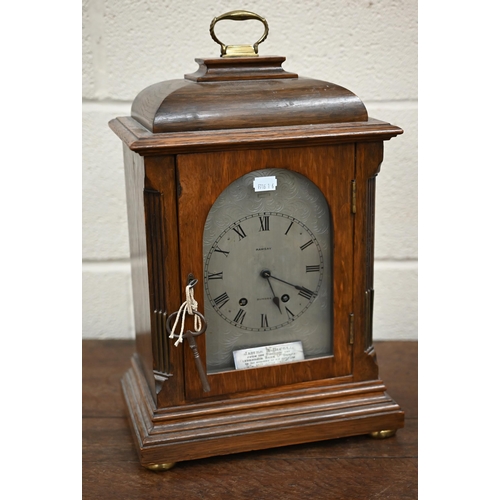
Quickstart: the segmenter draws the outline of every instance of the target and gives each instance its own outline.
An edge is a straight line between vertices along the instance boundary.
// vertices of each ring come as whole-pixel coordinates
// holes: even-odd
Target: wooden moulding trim
[[[129,385],[133,386],[133,391],[139,395],[135,400],[144,400],[143,410],[140,417],[142,421],[153,420],[155,427],[165,424],[171,426],[177,421],[185,427],[187,421],[193,421],[196,428],[200,426],[199,422],[216,417],[218,421],[226,415],[233,415],[237,414],[246,415],[245,419],[248,420],[248,412],[259,413],[254,419],[269,418],[278,411],[284,415],[290,412],[297,414],[321,411],[325,406],[331,409],[349,406],[368,405],[382,401],[387,401],[385,394],[386,388],[382,380],[376,380],[361,382],[353,382],[331,385],[339,379],[326,380],[319,386],[304,388],[293,388],[285,389],[277,393],[262,394],[252,396],[247,394],[242,398],[234,398],[230,400],[217,400],[209,402],[197,402],[193,405],[187,404],[166,409],[156,408],[149,392],[149,388],[143,375],[135,354],[132,360],[132,369],[133,385],[131,378]],[[293,408],[300,404],[300,409]]]
[[[137,380],[133,372],[133,368],[130,368],[124,375],[121,381],[122,393],[126,407],[126,411],[136,444],[140,446],[149,434],[153,426],[151,418],[146,414],[144,413],[145,403],[138,396],[139,393],[137,384]]]
[[[131,360],[132,367],[125,375],[124,380],[127,380],[131,389],[131,394],[136,394],[131,399],[136,403],[141,402],[140,406],[141,410],[140,421],[150,423],[147,427],[151,427],[151,422],[154,416],[156,405],[151,393],[150,389],[142,370],[142,366],[138,354],[135,352]]]
[[[142,155],[191,153],[235,149],[246,149],[257,146],[264,148],[277,148],[297,146],[303,141],[310,145],[332,144],[336,142],[373,141],[387,140],[402,133],[402,129],[385,122],[370,118],[365,122],[357,122],[326,125],[322,124],[278,127],[215,130],[207,131],[194,131],[153,134],[131,117],[118,117],[109,123],[110,127],[130,149]]]
[[[151,430],[150,435],[161,434],[177,434],[185,439],[194,436],[201,430],[206,429],[212,435],[221,435],[234,432],[238,426],[251,424],[254,429],[263,429],[276,426],[277,421],[284,425],[287,421],[300,422],[312,422],[329,417],[333,414],[340,414],[347,409],[352,415],[370,413],[379,409],[380,405],[387,407],[388,402],[395,409],[399,409],[398,405],[385,395],[375,395],[369,398],[344,399],[337,401],[328,400],[324,401],[298,404],[251,411],[229,412],[209,418],[183,418],[173,422],[159,423],[155,421],[154,429]]]
[[[200,65],[196,72],[185,75],[185,79],[198,82],[240,80],[298,78],[298,74],[285,71],[282,67],[282,63],[287,59],[285,57],[277,56],[260,56],[256,58],[252,57],[225,58],[196,58],[195,61]]]
[[[317,385],[307,389],[298,387],[293,389],[283,389],[277,393],[274,388],[270,393],[252,396],[245,393],[245,397],[228,400],[216,400],[209,402],[197,402],[192,406],[188,404],[181,406],[155,410],[155,421],[167,421],[188,418],[197,418],[210,415],[230,412],[247,411],[272,407],[292,405],[297,402],[304,403],[311,401],[315,402],[335,398],[352,398],[374,393],[383,393],[386,388],[381,380],[366,382],[352,382],[350,376],[350,381],[340,385],[338,379],[331,379],[329,386],[323,381],[321,386]]]
[[[400,411],[400,407],[393,401],[387,399],[376,404],[353,406],[345,406],[341,408],[335,408],[327,406],[323,409],[306,413],[293,409],[288,416],[278,413],[262,419],[260,415],[242,415],[240,420],[230,416],[224,419],[219,418],[200,422],[198,426],[188,426],[186,422],[181,423],[177,426],[171,426],[155,427],[155,432],[150,433],[144,440],[144,444],[151,445],[162,443],[169,443],[193,441],[206,438],[229,437],[244,433],[252,433],[280,429],[317,425],[326,422],[333,423],[337,420],[342,421],[348,415],[350,419],[366,417],[391,412]]]
[[[121,380],[128,415],[142,464],[160,461],[180,461],[239,451],[264,448],[366,433],[385,428],[396,429],[404,426],[404,413],[396,402],[386,394],[380,381],[372,381],[372,385],[364,383],[366,394],[336,394],[327,399],[299,400],[283,404],[276,395],[273,407],[261,403],[259,408],[229,406],[220,401],[218,414],[191,414],[178,408],[175,422],[153,418],[155,413],[147,384],[134,358],[133,365]]]
[[[199,434],[195,439],[180,441],[161,441],[160,436],[154,441],[148,439],[139,450],[142,465],[190,460],[212,456],[264,449],[293,444],[305,443],[350,436],[366,434],[381,429],[400,429],[403,425],[403,412],[381,411],[370,415],[357,415],[345,414],[343,418],[326,418],[321,422],[312,422],[308,420],[294,425],[277,422],[274,428],[255,430],[251,427],[241,428],[235,433],[228,435],[215,436],[211,434]]]

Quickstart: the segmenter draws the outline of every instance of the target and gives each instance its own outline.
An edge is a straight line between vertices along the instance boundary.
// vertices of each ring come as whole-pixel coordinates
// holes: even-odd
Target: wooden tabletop
[[[389,393],[405,412],[405,427],[397,432],[396,436],[383,440],[376,440],[366,436],[361,436],[178,463],[172,470],[164,472],[152,472],[140,466],[129,429],[120,390],[120,378],[130,365],[130,358],[134,350],[134,342],[125,340],[83,340],[82,422],[83,436],[82,473],[83,499],[149,499],[188,500],[203,499],[226,500],[323,499],[349,500],[362,499],[418,499],[417,489],[418,415],[417,382],[418,342],[379,342],[375,344],[381,379],[385,382]]]

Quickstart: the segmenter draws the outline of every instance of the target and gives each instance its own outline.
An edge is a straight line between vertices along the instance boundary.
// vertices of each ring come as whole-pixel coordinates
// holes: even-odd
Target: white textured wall
[[[129,115],[132,99],[146,86],[160,81],[179,78],[197,69],[196,57],[219,56],[219,47],[211,40],[208,30],[212,18],[230,10],[245,9],[265,16],[270,26],[269,38],[260,46],[261,55],[286,55],[285,69],[310,77],[330,81],[350,89],[364,101],[370,116],[401,126],[406,133],[385,143],[385,158],[377,183],[377,200],[374,339],[417,339],[417,0],[303,0],[299,2],[271,1],[217,1],[83,0],[83,337],[88,338],[133,337],[133,326],[129,255],[121,142],[108,127],[108,121],[117,116]],[[218,23],[216,30],[221,39],[233,43],[255,41],[261,34],[261,23]],[[237,33],[249,33],[242,40]]]

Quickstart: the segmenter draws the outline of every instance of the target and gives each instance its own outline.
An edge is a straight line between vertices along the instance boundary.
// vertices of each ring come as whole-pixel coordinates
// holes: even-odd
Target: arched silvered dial
[[[233,352],[240,349],[274,345],[291,342],[301,342],[306,359],[331,354],[332,350],[332,237],[330,213],[325,199],[319,188],[301,174],[286,169],[267,169],[251,172],[235,181],[224,190],[213,205],[207,218],[204,231],[204,264],[205,316],[207,320],[206,342],[208,372],[233,369]],[[253,180],[274,175],[277,180],[276,191],[256,192]]]

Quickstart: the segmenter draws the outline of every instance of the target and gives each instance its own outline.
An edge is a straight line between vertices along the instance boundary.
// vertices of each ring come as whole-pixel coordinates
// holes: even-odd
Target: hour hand
[[[282,315],[282,313],[280,305],[280,299],[276,296],[273,297],[273,302],[275,303],[279,310]]]
[[[279,297],[277,297],[275,293],[271,283],[269,279],[269,276],[265,276],[264,273],[267,271],[263,271],[261,274],[262,276],[266,278],[269,285],[271,289],[273,296],[273,302],[278,308],[281,314],[282,314],[281,308],[280,305],[280,301]]]

